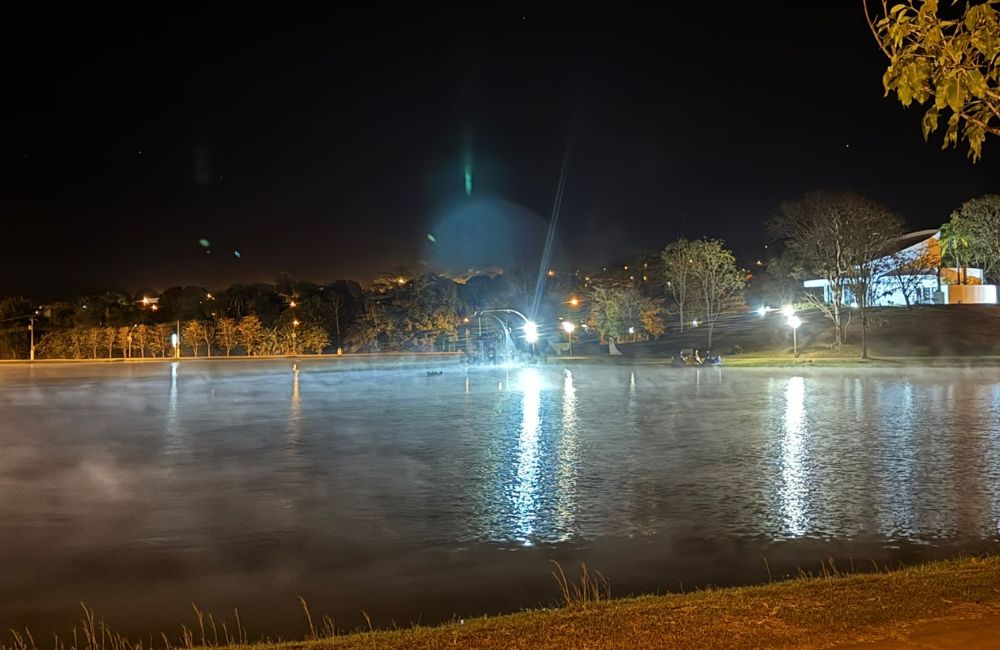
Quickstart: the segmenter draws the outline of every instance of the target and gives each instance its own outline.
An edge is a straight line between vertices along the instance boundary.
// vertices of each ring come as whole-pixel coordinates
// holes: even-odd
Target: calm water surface
[[[190,602],[226,616],[237,606],[251,635],[305,633],[297,595],[348,628],[360,623],[362,608],[381,626],[513,610],[553,602],[556,593],[547,561],[585,562],[610,577],[614,594],[766,581],[765,557],[776,578],[833,556],[842,568],[1000,549],[1000,370],[812,370],[587,366],[458,370],[334,371],[329,362],[275,362],[0,368],[0,628],[29,626],[38,631],[64,630],[77,619],[80,600],[94,606],[116,627],[133,633],[172,630],[191,619]]]

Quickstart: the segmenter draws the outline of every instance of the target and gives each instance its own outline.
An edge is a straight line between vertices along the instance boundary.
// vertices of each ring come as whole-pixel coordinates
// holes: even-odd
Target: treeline
[[[741,267],[726,243],[718,239],[679,239],[606,268],[552,269],[540,279],[531,271],[475,276],[462,283],[434,273],[413,273],[403,267],[382,275],[366,288],[351,280],[322,284],[298,281],[285,273],[272,284],[234,285],[216,293],[199,286],[172,287],[159,294],[150,288],[132,294],[110,291],[44,305],[17,296],[0,300],[0,358],[27,358],[32,324],[39,358],[160,357],[173,353],[171,335],[178,335],[183,356],[292,354],[329,352],[440,351],[463,349],[499,320],[512,331],[522,325],[506,313],[476,319],[481,310],[517,310],[534,318],[542,335],[536,347],[548,351],[566,341],[560,319],[581,326],[575,337],[634,342],[693,327],[701,328],[711,349],[713,331],[723,315],[746,310],[748,301],[755,307],[796,303],[819,311],[830,319],[837,345],[844,342],[852,315],[860,317],[863,349],[869,311],[886,291],[898,291],[909,305],[924,277],[937,272],[942,260],[901,255],[897,248],[904,230],[903,218],[872,200],[850,193],[814,193],[781,205],[768,224],[774,254],[755,262],[758,277]],[[978,264],[991,279],[1000,274],[1000,196],[987,195],[964,203],[942,229],[939,246],[944,265],[958,268],[960,281],[969,281],[963,267]],[[802,290],[805,279],[823,279],[834,295],[831,302],[820,292]]]
[[[480,311],[512,309],[534,316],[542,336],[536,348],[552,352],[566,340],[559,321],[568,320],[581,327],[575,339],[595,338],[625,342],[656,338],[672,327],[684,328],[688,317],[712,326],[721,313],[741,307],[747,273],[737,268],[733,255],[720,240],[677,241],[664,251],[636,256],[624,264],[587,271],[552,269],[542,277],[542,290],[536,297],[537,273],[513,271],[497,275],[477,275],[463,282],[433,273],[416,274],[402,268],[382,275],[366,288],[350,280],[323,285],[299,281],[284,273],[274,284],[234,285],[216,293],[199,286],[172,287],[159,294],[150,288],[130,294],[112,291],[82,296],[74,300],[39,305],[19,297],[0,300],[0,321],[8,324],[0,333],[0,357],[27,358],[30,345],[27,319],[33,318],[37,358],[153,358],[173,355],[175,339],[183,356],[277,355],[311,353],[401,351],[447,351],[465,349],[503,320],[512,332],[523,324],[507,312],[476,320]],[[668,252],[692,258],[693,263],[682,265],[685,277],[680,290]]]
[[[175,323],[135,324],[131,326],[75,327],[51,331],[42,337],[36,348],[36,355],[41,358],[73,359],[124,358],[153,358],[174,356],[177,345],[184,356],[242,355],[249,356],[271,355],[320,354],[330,345],[329,335],[322,327],[309,323],[296,325],[285,322],[273,327],[265,327],[256,315],[248,315],[237,321],[231,318],[204,321],[196,320]]]

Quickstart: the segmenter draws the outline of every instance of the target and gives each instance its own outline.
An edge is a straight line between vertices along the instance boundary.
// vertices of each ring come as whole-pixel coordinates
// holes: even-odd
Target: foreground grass
[[[309,618],[309,641],[248,644],[238,618],[233,629],[241,632],[216,636],[227,641],[212,644],[213,633],[206,634],[207,621],[197,609],[199,621],[193,628],[184,627],[182,638],[129,642],[106,628],[91,612],[69,642],[57,642],[56,650],[110,650],[195,649],[203,644],[269,650],[310,650],[472,648],[490,649],[589,648],[824,648],[841,644],[905,636],[906,628],[925,621],[976,618],[1000,614],[1000,556],[942,561],[894,571],[842,576],[832,566],[823,568],[824,577],[798,579],[761,586],[699,591],[694,593],[607,600],[600,583],[593,583],[581,602],[579,589],[569,595],[571,603],[561,609],[529,611],[516,614],[464,620],[438,626],[388,631],[369,631],[319,638]],[[0,650],[31,650],[37,647],[29,635],[14,632],[13,643],[0,643]]]
[[[557,610],[536,611],[398,631],[360,633],[300,643],[260,646],[261,650],[305,650],[381,648],[655,648],[691,648],[828,647],[839,644],[884,638],[899,634],[909,625],[927,620],[1000,614],[1000,557],[944,561],[892,572],[796,580],[761,586],[703,591],[681,595],[649,596],[576,605]]]

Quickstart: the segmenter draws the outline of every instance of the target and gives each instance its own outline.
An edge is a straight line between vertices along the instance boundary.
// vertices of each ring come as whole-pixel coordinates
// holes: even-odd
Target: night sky
[[[593,265],[664,245],[677,235],[725,237],[746,263],[758,255],[766,237],[762,224],[782,201],[815,189],[854,189],[899,209],[914,229],[939,225],[962,200],[999,189],[1000,146],[988,140],[982,163],[969,163],[964,148],[941,152],[939,135],[928,144],[921,138],[918,109],[904,110],[880,85],[885,62],[870,36],[859,3],[744,3],[706,14],[676,8],[661,15],[507,14],[353,18],[330,2],[315,10],[229,6],[195,13],[126,5],[68,12],[48,6],[5,21],[3,59],[0,293],[59,295],[76,291],[273,280],[282,270],[319,283],[345,277],[365,281],[394,266],[457,271],[473,266],[538,264],[533,252],[511,257],[522,238],[532,243],[549,220],[564,154],[570,152],[558,232],[561,265]],[[471,172],[471,196],[466,196],[465,171]]]

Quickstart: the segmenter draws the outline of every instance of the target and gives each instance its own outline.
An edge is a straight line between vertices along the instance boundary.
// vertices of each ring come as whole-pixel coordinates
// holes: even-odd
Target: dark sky
[[[913,228],[937,226],[960,201],[997,188],[1000,150],[988,141],[983,161],[973,166],[962,150],[940,152],[940,138],[923,143],[917,111],[883,98],[881,75],[886,65],[869,34],[858,2],[738,3],[703,14],[692,8],[654,15],[509,14],[353,18],[329,1],[317,9],[255,8],[239,4],[193,13],[141,3],[67,12],[48,5],[5,21],[3,39],[0,293],[50,294],[104,287],[131,289],[193,283],[216,287],[235,281],[272,280],[281,270],[316,282],[348,277],[364,280],[395,265],[488,265],[497,255],[482,242],[505,243],[491,225],[473,244],[429,243],[427,233],[448,232],[441,220],[457,219],[476,232],[478,219],[516,221],[503,236],[514,239],[549,219],[567,141],[572,143],[557,239],[572,264],[592,264],[662,245],[678,235],[724,237],[743,258],[755,257],[764,240],[762,224],[781,201],[815,189],[855,189],[900,210]],[[465,197],[463,172],[468,163],[473,175],[472,197]]]

